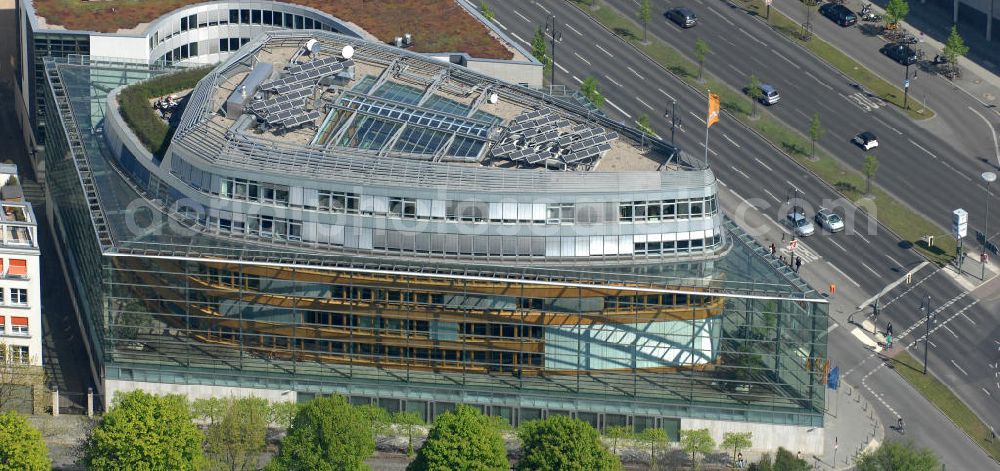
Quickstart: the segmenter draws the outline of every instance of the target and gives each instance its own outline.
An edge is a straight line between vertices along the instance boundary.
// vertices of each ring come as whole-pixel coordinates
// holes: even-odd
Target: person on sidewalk
[[[893,327],[891,322],[888,322],[886,329],[887,334],[892,335],[893,333]]]
[[[774,243],[772,242],[769,249],[770,251],[770,253],[773,257],[776,253],[776,248]]]
[[[795,272],[798,273],[802,263],[801,257],[799,257],[797,256],[795,260]]]
[[[887,349],[891,349],[892,347],[892,334],[890,333],[886,335],[886,341]]]

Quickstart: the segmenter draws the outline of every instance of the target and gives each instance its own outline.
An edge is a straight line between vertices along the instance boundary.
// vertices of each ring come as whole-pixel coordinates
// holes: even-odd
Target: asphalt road
[[[556,83],[576,87],[583,76],[592,75],[601,79],[603,92],[608,100],[605,111],[614,117],[633,122],[642,112],[653,118],[653,128],[660,136],[669,137],[669,129],[661,116],[667,100],[676,99],[685,121],[684,131],[677,134],[678,143],[689,153],[700,155],[703,150],[703,116],[706,106],[704,98],[643,57],[570,5],[556,1],[510,3],[489,1],[499,22],[515,40],[526,42],[552,11],[558,15],[563,40],[557,47]],[[815,208],[823,199],[835,199],[836,194],[779,153],[767,143],[732,120],[725,117],[712,129],[709,158],[722,185],[772,218],[779,219],[785,214],[779,207],[785,201],[787,188],[798,188],[801,197]],[[833,263],[862,290],[877,292],[920,262],[921,258],[900,245],[900,241],[882,228],[873,233],[820,235],[803,240],[806,250]],[[938,361],[951,363],[947,358],[968,358],[979,348],[975,343],[948,343],[952,350],[939,352],[933,348],[931,365]],[[958,290],[953,283],[932,280],[928,285],[941,283],[941,290]],[[984,316],[985,308],[972,306],[965,315]],[[967,392],[960,383],[955,390],[975,406],[975,398],[967,398]],[[906,326],[907,319],[900,317],[896,327]],[[975,407],[978,413],[990,413],[982,407]],[[882,319],[895,317],[891,309]],[[855,229],[865,225],[855,221]],[[951,299],[940,293],[941,299]],[[959,348],[968,347],[973,353]]]
[[[974,99],[950,86],[946,80],[923,71],[912,79],[916,66],[910,67],[911,98],[929,99],[938,115],[926,122],[914,122],[894,107],[852,86],[853,82],[755,17],[727,2],[704,0],[683,0],[669,5],[687,5],[699,15],[699,25],[686,30],[665,19],[662,13],[669,8],[667,2],[654,2],[649,32],[692,59],[695,40],[701,38],[710,45],[711,51],[705,61],[705,69],[737,89],[745,88],[751,74],[777,87],[782,96],[781,101],[768,109],[782,121],[808,136],[809,119],[817,112],[827,132],[818,143],[852,168],[861,169],[865,155],[874,155],[879,159],[878,184],[938,224],[944,233],[950,226],[951,210],[962,207],[971,212],[970,227],[983,228],[985,191],[979,175],[1000,165],[991,126],[1000,119]],[[883,41],[860,33],[858,27],[842,28],[815,12],[811,20],[817,35],[848,41],[842,49],[878,75],[901,87],[906,68],[877,52]],[[867,152],[851,143],[850,138],[862,131],[872,131],[879,137],[880,147]],[[610,0],[611,4],[637,21],[637,4],[632,0]],[[927,188],[934,188],[933,198],[928,198]]]

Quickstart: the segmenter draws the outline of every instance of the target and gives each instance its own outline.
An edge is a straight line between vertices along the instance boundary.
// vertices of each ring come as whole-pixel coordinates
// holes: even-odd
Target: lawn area
[[[903,90],[877,76],[843,52],[832,45],[813,34],[807,40],[802,38],[803,26],[778,11],[772,8],[769,21],[770,26],[792,41],[806,48],[815,55],[855,81],[863,85],[868,91],[893,104],[900,108],[903,108]],[[927,119],[934,115],[933,111],[927,108],[913,97],[909,97],[907,114],[914,119]],[[764,0],[732,0],[745,10],[762,17],[765,10]],[[821,18],[818,12],[814,12],[813,18]],[[819,7],[812,7],[815,11]]]
[[[647,45],[641,42],[641,26],[600,0],[595,0],[595,7],[590,6],[591,0],[573,0],[583,12],[588,13],[611,30],[628,41],[666,69],[703,93],[710,91],[719,94],[722,107],[745,125],[757,132],[774,146],[830,185],[846,198],[870,214],[934,263],[948,263],[952,258],[957,246],[954,238],[898,200],[877,185],[877,175],[873,181],[871,195],[864,195],[865,181],[860,169],[851,168],[820,149],[814,158],[811,154],[811,141],[803,134],[783,124],[765,112],[758,118],[751,118],[751,100],[741,92],[706,73],[702,82],[697,80],[698,66],[669,45],[652,38]],[[926,235],[935,235],[935,247],[928,247],[920,240]],[[772,21],[777,15],[772,10]]]
[[[937,408],[967,434],[995,460],[1000,461],[1000,443],[996,440],[990,440],[990,430],[949,388],[939,381],[931,374],[923,375],[922,363],[905,351],[901,351],[893,360],[895,369],[901,376],[923,395],[931,401]]]
[[[514,56],[501,42],[490,34],[488,29],[453,0],[388,0],[366,1],[290,0],[296,4],[311,7],[341,19],[354,23],[386,43],[407,32],[414,34],[414,50],[418,52],[468,52],[472,57],[509,60]],[[197,2],[190,0],[117,0],[95,1],[67,0],[33,0],[37,15],[44,17],[49,25],[60,25],[68,29],[104,32],[115,32],[120,29],[131,29],[142,23],[148,23],[173,10]]]
[[[118,97],[120,113],[127,124],[149,151],[157,156],[163,156],[169,145],[174,129],[169,127],[158,115],[150,105],[150,98],[161,97],[176,92],[192,88],[212,69],[208,67],[202,67],[157,76],[130,86],[122,90]]]

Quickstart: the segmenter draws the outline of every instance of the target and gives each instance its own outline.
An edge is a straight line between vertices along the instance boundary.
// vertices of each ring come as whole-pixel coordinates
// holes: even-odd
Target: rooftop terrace
[[[474,57],[510,60],[514,54],[481,23],[469,14],[453,0],[422,0],[418,2],[407,0],[347,1],[335,2],[327,0],[295,0],[287,2],[310,7],[347,21],[353,22],[382,41],[387,42],[407,32],[413,34],[416,40],[412,50],[419,52],[465,52]],[[165,14],[182,7],[199,3],[188,0],[166,0],[146,1],[124,0],[88,1],[74,0],[30,0],[37,16],[43,18],[47,28],[103,32],[141,32],[145,25]]]
[[[17,174],[17,166],[12,164],[0,164],[0,248],[37,248],[37,222],[30,203],[25,201]]]

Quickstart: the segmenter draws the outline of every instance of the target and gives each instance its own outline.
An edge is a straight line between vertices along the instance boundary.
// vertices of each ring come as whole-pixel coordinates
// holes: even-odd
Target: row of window
[[[30,350],[28,346],[11,345],[9,349],[0,344],[0,364],[30,364]]]
[[[149,49],[183,32],[200,28],[231,24],[259,25],[280,27],[290,29],[319,29],[327,31],[337,31],[332,25],[303,15],[267,10],[245,9],[229,9],[231,10],[211,11],[192,14],[180,18],[177,24],[179,28],[161,36],[160,31],[155,31],[149,39]]]
[[[654,242],[634,242],[634,254],[639,255],[648,255],[665,254],[682,252],[699,251],[706,247],[710,247],[715,246],[721,243],[721,234],[716,234],[713,236],[700,239]]]
[[[28,290],[24,288],[6,288],[0,287],[0,302],[6,301],[8,305],[25,306],[28,304]],[[9,297],[4,296],[6,290],[9,292]]]
[[[678,200],[645,201],[623,202],[619,204],[619,221],[624,222],[656,222],[664,220],[685,219],[716,214],[718,209],[715,195],[707,198],[684,199]]]
[[[0,315],[0,335],[30,336],[28,317],[20,317],[12,316],[10,319],[10,329],[9,333],[6,329],[5,317]]]

